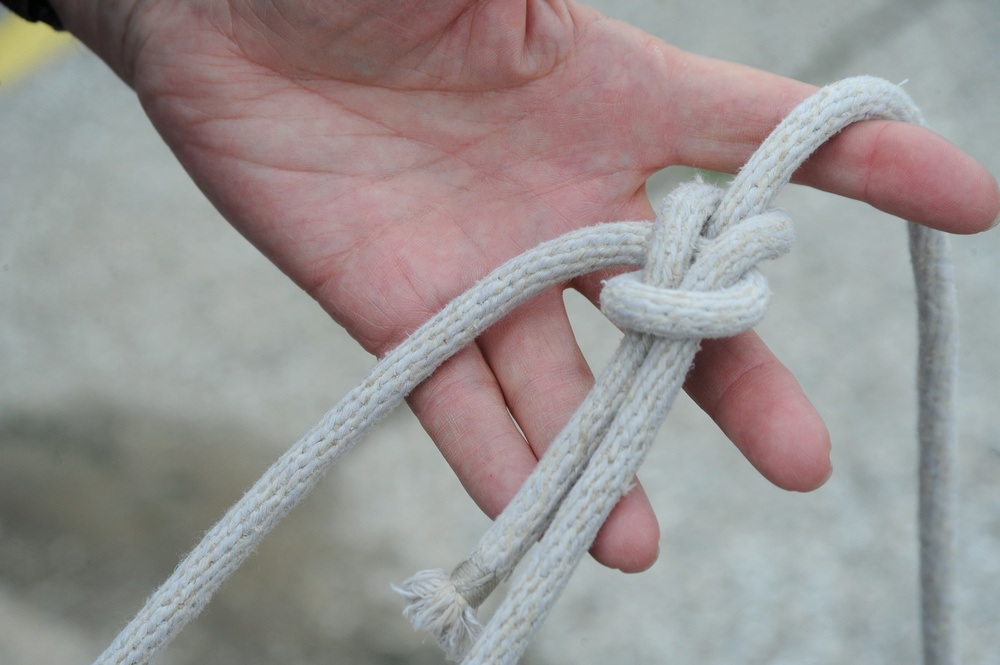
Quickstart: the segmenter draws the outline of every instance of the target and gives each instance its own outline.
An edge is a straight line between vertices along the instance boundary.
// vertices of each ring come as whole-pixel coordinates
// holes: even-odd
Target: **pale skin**
[[[654,217],[643,186],[652,172],[679,164],[729,172],[736,170],[785,113],[814,88],[749,68],[685,53],[639,30],[571,2],[438,0],[434,2],[279,0],[53,0],[65,24],[134,88],[149,117],[196,182],[229,221],[371,352],[380,356],[492,268],[530,247],[577,227],[604,221]],[[558,288],[525,305],[447,363],[408,398],[412,408],[473,499],[490,517],[502,510],[594,381],[573,337]],[[795,181],[862,201],[909,220],[954,233],[979,233],[994,224],[1000,211],[997,182],[980,164],[932,132],[897,122],[869,122],[851,127],[819,151],[797,174]],[[792,376],[753,331],[704,344],[685,388],[766,479],[785,489],[807,491],[820,486],[830,474],[830,439],[821,419]],[[660,530],[640,484],[613,510],[591,551],[602,564],[632,572],[650,567],[657,555]],[[596,301],[603,274],[565,284]]]

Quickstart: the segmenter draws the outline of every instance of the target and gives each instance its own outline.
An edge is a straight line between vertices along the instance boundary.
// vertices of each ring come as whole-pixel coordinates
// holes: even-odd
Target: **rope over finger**
[[[780,123],[725,190],[694,182],[669,195],[655,223],[621,222],[581,229],[542,244],[501,266],[439,312],[390,353],[309,432],[291,447],[197,544],[97,660],[100,665],[146,663],[207,605],[212,595],[278,522],[314,487],[331,466],[440,365],[510,311],[551,286],[591,272],[616,267],[642,265],[641,273],[612,278],[602,294],[602,310],[627,331],[621,344],[589,394],[505,510],[497,517],[466,560],[448,574],[439,569],[416,574],[397,589],[408,602],[403,614],[432,631],[450,658],[472,665],[518,661],[616,502],[624,495],[673,402],[703,338],[735,334],[758,323],[767,305],[767,288],[755,265],[788,251],[793,237],[787,214],[769,208],[773,197],[814,149],[853,122],[876,118],[922,123],[916,107],[899,88],[879,79],[860,77],[829,85],[802,103]],[[957,651],[954,622],[953,543],[954,392],[957,351],[956,305],[946,238],[937,231],[910,225],[911,251],[919,302],[920,479],[921,576],[925,665],[953,665]],[[474,609],[524,561],[508,592],[485,628],[477,622]]]

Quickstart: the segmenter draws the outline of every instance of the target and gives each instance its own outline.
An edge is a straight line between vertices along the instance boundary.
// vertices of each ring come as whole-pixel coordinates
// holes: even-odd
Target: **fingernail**
[[[992,222],[988,228],[988,230],[997,227],[1000,223],[1000,215],[998,215]]]

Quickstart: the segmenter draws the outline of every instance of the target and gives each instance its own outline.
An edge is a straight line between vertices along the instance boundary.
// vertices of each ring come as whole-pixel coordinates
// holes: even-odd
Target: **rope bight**
[[[626,332],[620,346],[575,414],[513,499],[455,571],[419,572],[396,589],[408,601],[404,613],[416,627],[431,630],[449,658],[470,665],[517,662],[593,541],[601,524],[626,491],[681,387],[702,338],[733,336],[758,324],[765,312],[770,292],[755,264],[787,253],[794,238],[788,214],[768,207],[775,195],[810,154],[849,124],[873,118],[924,124],[918,110],[901,88],[872,77],[857,77],[826,86],[798,106],[775,128],[725,190],[698,182],[682,185],[666,199],[655,222],[614,222],[578,230],[544,243],[499,267],[417,329],[276,462],[199,542],[95,663],[102,665],[145,663],[203,609],[221,584],[342,455],[439,365],[519,305],[553,285],[605,268],[640,265],[642,269],[608,280],[601,295],[601,310]],[[919,317],[920,568],[925,665],[955,664],[953,565],[954,388],[957,352],[957,311],[946,238],[939,232],[910,223],[909,229]],[[474,610],[524,560],[506,596],[485,626],[478,624]]]

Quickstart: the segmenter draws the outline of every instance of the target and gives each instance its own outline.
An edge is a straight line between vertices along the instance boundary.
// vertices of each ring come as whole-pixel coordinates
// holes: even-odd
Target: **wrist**
[[[133,86],[133,72],[136,53],[144,38],[143,33],[147,22],[141,19],[149,9],[147,0],[48,0],[64,27],[106,62],[128,85]]]

